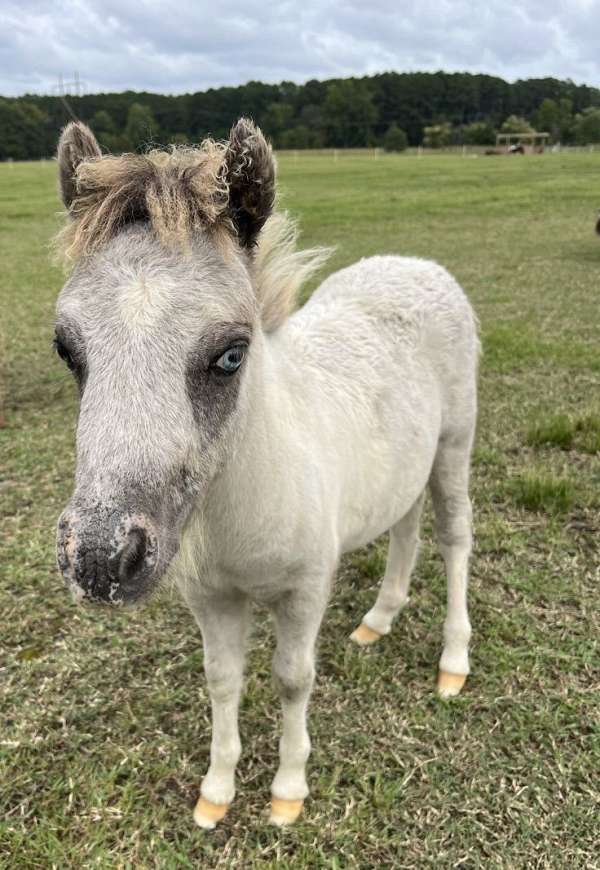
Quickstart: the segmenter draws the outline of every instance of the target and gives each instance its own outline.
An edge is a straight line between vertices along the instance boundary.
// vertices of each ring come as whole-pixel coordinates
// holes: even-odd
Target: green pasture
[[[63,276],[50,259],[48,243],[60,220],[53,163],[0,165],[0,354],[5,424],[0,430],[0,867],[5,868],[423,868],[599,868],[600,854],[600,242],[593,229],[600,202],[600,153],[532,157],[286,156],[280,158],[281,203],[301,219],[304,243],[337,246],[329,270],[380,251],[434,258],[453,271],[472,299],[481,324],[480,420],[472,482],[476,538],[471,580],[472,674],[461,698],[443,703],[433,691],[444,613],[444,579],[427,512],[411,602],[389,637],[367,652],[351,645],[347,637],[373,602],[384,565],[385,540],[345,559],[321,633],[318,678],[312,704],[311,796],[300,824],[282,832],[266,825],[269,788],[277,763],[278,708],[270,682],[271,629],[262,619],[254,632],[241,719],[243,749],[235,804],[225,822],[210,834],[194,827],[191,813],[207,763],[211,730],[199,632],[176,594],[164,593],[143,609],[125,613],[77,609],[66,593],[54,565],[54,526],[72,486],[76,388],[51,350],[53,307]]]

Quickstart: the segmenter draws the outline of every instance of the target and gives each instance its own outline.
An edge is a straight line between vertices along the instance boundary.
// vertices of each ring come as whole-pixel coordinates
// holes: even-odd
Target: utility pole
[[[67,99],[67,95],[79,97],[83,95],[86,86],[84,82],[80,79],[79,72],[75,71],[74,76],[72,81],[64,81],[63,74],[59,73],[58,78],[58,82],[54,89],[70,117],[75,121],[79,120],[72,108]]]

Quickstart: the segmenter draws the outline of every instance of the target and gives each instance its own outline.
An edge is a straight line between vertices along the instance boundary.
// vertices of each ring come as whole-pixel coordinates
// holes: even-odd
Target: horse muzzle
[[[117,606],[134,603],[149,595],[160,580],[159,537],[155,523],[150,517],[142,513],[124,512],[96,504],[93,508],[77,508],[69,506],[59,519],[57,534],[57,560],[59,568],[77,601],[89,601]]]

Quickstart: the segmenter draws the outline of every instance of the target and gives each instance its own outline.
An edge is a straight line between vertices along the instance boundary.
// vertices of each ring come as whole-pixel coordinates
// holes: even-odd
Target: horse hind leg
[[[417,558],[419,538],[419,527],[424,497],[424,492],[404,517],[390,529],[390,541],[385,573],[375,604],[363,618],[362,622],[352,634],[351,639],[360,646],[370,645],[390,632],[393,620],[407,604],[411,575]]]
[[[472,437],[469,432],[462,437],[444,439],[440,443],[430,478],[430,486],[435,516],[435,524],[441,552],[445,563],[447,578],[447,613],[444,625],[444,644],[439,666],[438,691],[441,697],[452,697],[460,692],[470,671],[469,660],[469,645],[471,630],[467,606],[468,564],[472,546],[471,507],[468,491],[470,456]]]

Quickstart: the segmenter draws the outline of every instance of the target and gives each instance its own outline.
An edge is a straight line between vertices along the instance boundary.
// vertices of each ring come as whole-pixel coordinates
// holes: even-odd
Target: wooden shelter
[[[549,132],[534,132],[528,133],[520,132],[518,133],[498,133],[496,137],[496,147],[504,147],[507,153],[519,151],[521,153],[543,153],[550,137]]]

